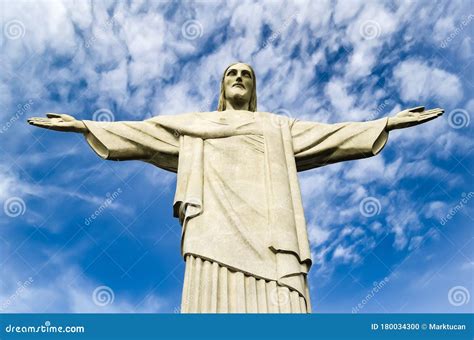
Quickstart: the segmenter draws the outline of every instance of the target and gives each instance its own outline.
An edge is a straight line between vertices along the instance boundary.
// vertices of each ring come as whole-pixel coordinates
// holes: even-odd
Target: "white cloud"
[[[340,259],[345,263],[353,262],[357,262],[360,260],[360,256],[356,253],[354,253],[353,248],[354,247],[345,247],[341,245],[338,245],[334,251],[333,255],[333,259]]]
[[[25,275],[11,268],[2,267],[2,286],[0,290],[0,311],[10,313],[46,313],[50,312],[59,313],[158,313],[169,309],[169,301],[153,293],[148,295],[141,301],[137,299],[133,300],[128,296],[119,292],[115,287],[109,287],[106,283],[95,281],[83,275],[80,269],[72,265],[64,266],[58,271],[61,275],[54,275],[52,279],[45,283],[38,277]],[[106,286],[111,289],[103,296],[106,300],[94,299],[94,291],[101,286]],[[101,306],[101,302],[111,302]]]
[[[445,16],[437,20],[434,26],[433,33],[433,37],[436,41],[440,42],[444,39],[446,38],[447,31],[448,32],[450,32],[454,30],[454,18],[451,16]]]
[[[336,2],[334,13],[334,20],[336,24],[338,24],[349,19],[352,19],[360,11],[364,4],[364,1],[360,1],[358,0],[349,2],[347,1],[340,0]]]
[[[122,24],[123,33],[131,60],[129,67],[131,76],[130,81],[131,85],[137,85],[159,78],[167,64],[174,61],[168,52],[165,48],[166,25],[163,18],[160,14],[150,12],[145,15],[130,16],[124,17],[124,21]]]
[[[92,15],[92,9],[91,2],[87,1],[71,1],[67,4],[69,5],[68,10],[68,15],[74,23],[74,24],[79,26],[83,30],[88,28],[92,23],[93,18]]]
[[[128,77],[126,63],[124,60],[115,69],[101,73],[101,78],[99,88],[101,95],[108,95],[112,99],[118,99],[116,98],[126,99],[128,96],[127,86],[128,82]]]
[[[426,62],[413,59],[402,61],[394,70],[394,76],[400,87],[401,97],[404,101],[414,101],[420,103],[424,101],[430,100],[441,103],[439,105],[455,105],[463,98],[463,92],[461,82],[457,76],[436,67],[432,67]]]
[[[56,53],[70,55],[74,51],[75,37],[73,27],[69,18],[66,6],[63,2],[37,1],[35,3],[25,2],[15,2],[3,7],[3,19],[6,23],[10,20],[17,20],[21,21],[25,28],[25,34],[21,39],[24,44],[17,44],[15,40],[11,41],[4,39],[9,52],[6,56],[14,57],[8,61],[20,64],[29,54],[22,48],[24,46],[38,54],[42,54],[47,48],[53,49]]]
[[[340,115],[348,115],[355,110],[354,109],[355,100],[354,96],[348,94],[343,81],[339,79],[333,79],[326,85],[325,92],[336,112]]]
[[[378,235],[379,235],[385,230],[383,230],[384,228],[380,222],[376,221],[369,225],[369,229]]]
[[[448,206],[445,202],[439,201],[433,201],[426,205],[424,209],[424,213],[425,217],[430,218],[434,218],[438,220],[440,220],[444,215],[445,217],[447,210],[448,212]]]
[[[366,4],[355,19],[351,21],[348,27],[348,37],[353,47],[353,51],[349,59],[346,72],[346,76],[352,79],[360,77],[368,76],[371,72],[377,61],[378,56],[385,41],[391,37],[398,27],[398,17],[394,15],[383,6],[378,3]]]
[[[376,181],[382,181],[392,183],[392,184],[398,180],[398,170],[402,162],[402,157],[389,164],[386,164],[382,155],[377,156],[357,162],[354,162],[354,165],[345,173],[345,177],[349,180],[354,180],[360,183],[368,183]]]
[[[401,62],[394,70],[395,82],[378,82],[388,78],[401,55],[415,53],[414,46],[440,36],[463,11],[460,4],[447,5],[406,2],[391,4],[357,1],[299,1],[282,5],[276,2],[193,3],[170,12],[164,10],[167,5],[134,1],[130,3],[93,3],[87,1],[41,2],[17,2],[5,7],[4,20],[21,19],[26,28],[24,39],[3,42],[5,72],[0,73],[0,104],[6,116],[16,104],[15,94],[41,99],[35,111],[41,112],[52,107],[91,117],[83,108],[85,101],[99,108],[116,104],[121,114],[138,120],[157,114],[175,114],[189,111],[214,109],[210,103],[217,98],[220,76],[225,66],[237,60],[249,62],[257,69],[260,109],[271,110],[284,108],[296,117],[327,122],[368,119],[399,111],[398,93],[404,101],[424,102],[433,101],[443,105],[463,105],[463,80],[439,66],[415,59]],[[395,249],[413,248],[423,236],[414,200],[408,193],[385,193],[388,184],[396,192],[397,182],[405,178],[440,178],[449,174],[432,159],[448,160],[452,153],[465,154],[474,143],[460,131],[451,130],[445,120],[440,119],[424,126],[391,133],[389,155],[343,164],[337,164],[300,175],[316,274],[329,275],[340,263],[355,264],[372,248],[375,239],[391,231],[395,236]],[[60,193],[60,185],[31,186],[13,168],[0,173],[0,195],[56,194],[97,204],[103,199],[98,195]],[[92,288],[99,283],[84,279],[84,290],[77,286],[71,291],[41,289],[46,297],[67,297],[68,310],[93,310],[88,297]],[[23,167],[44,166],[45,162],[55,161],[59,153],[71,155],[82,150],[73,148],[61,151],[64,145],[52,145],[47,154],[31,150],[18,160]],[[372,194],[381,199],[382,215],[376,220],[361,220],[359,202]],[[182,24],[189,19],[197,19],[204,30],[201,38],[191,41],[181,37]],[[150,167],[143,172],[148,182],[169,184],[175,176]],[[63,184],[94,171],[86,167],[55,178]],[[12,148],[24,148],[18,140],[32,137],[24,130],[32,127],[17,124]],[[262,33],[266,24],[277,39],[263,49]],[[438,216],[439,202],[425,203],[424,217]],[[372,22],[377,37],[369,40],[361,34],[362,26]],[[48,99],[52,90],[45,85],[50,81],[58,89],[59,102]],[[57,56],[75,58],[64,66],[52,64]],[[458,38],[463,44],[463,58],[471,53],[469,40]],[[80,81],[86,84],[87,92],[76,93],[74,87]],[[377,106],[388,96],[391,104],[379,111]],[[110,175],[110,171],[93,174],[99,181]],[[150,300],[150,310],[158,308],[161,299]],[[131,310],[132,302],[124,302],[117,310]],[[348,62],[333,63],[335,53]],[[124,167],[121,174],[129,174],[137,168]],[[473,100],[464,105],[472,115]],[[20,86],[13,80],[15,75],[21,75]],[[16,68],[26,61],[23,71],[17,73]],[[371,74],[376,66],[383,74]],[[460,185],[451,177],[448,185]],[[403,28],[402,41],[395,39]],[[58,279],[53,285],[65,284]],[[116,210],[124,208],[117,202]]]
[[[330,231],[322,228],[316,225],[309,225],[308,228],[308,232],[309,240],[312,246],[316,246],[316,247],[322,244],[328,240],[331,233]]]

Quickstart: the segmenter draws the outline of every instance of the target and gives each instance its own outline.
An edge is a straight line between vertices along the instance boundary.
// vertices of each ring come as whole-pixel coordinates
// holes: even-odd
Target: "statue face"
[[[243,101],[249,103],[253,89],[253,84],[252,73],[250,69],[247,65],[238,63],[239,64],[232,65],[226,72],[224,80],[225,94],[227,100]]]

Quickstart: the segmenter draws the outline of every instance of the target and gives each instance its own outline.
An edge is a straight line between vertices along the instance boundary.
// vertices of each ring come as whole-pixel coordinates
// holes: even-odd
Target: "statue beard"
[[[247,106],[247,108],[248,108],[250,104],[250,100],[245,99],[243,95],[238,94],[234,94],[231,98],[228,98],[226,99],[233,102],[238,105],[236,106],[243,107]]]

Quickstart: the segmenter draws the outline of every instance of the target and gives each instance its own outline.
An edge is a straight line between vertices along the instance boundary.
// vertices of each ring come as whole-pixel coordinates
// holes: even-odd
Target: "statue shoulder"
[[[162,114],[154,116],[153,117],[146,120],[146,121],[158,123],[175,122],[173,123],[180,122],[188,122],[188,123],[195,120],[199,118],[198,115],[200,113],[191,112],[190,113],[174,114]]]
[[[212,118],[217,116],[218,112],[219,111],[210,111],[208,112],[204,111],[202,112],[198,112],[190,113],[195,117],[193,118],[202,119],[207,119]]]

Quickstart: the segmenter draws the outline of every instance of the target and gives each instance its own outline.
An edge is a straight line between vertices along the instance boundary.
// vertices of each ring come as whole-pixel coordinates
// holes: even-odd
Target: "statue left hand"
[[[427,110],[422,106],[404,110],[398,113],[393,117],[388,117],[388,123],[386,128],[388,131],[398,129],[409,127],[424,123],[440,116],[444,113],[444,109],[439,108]]]

